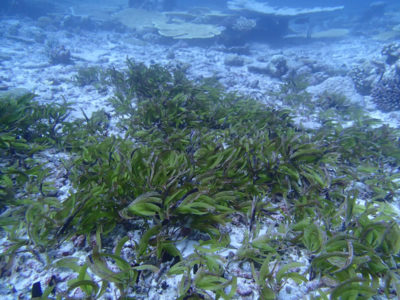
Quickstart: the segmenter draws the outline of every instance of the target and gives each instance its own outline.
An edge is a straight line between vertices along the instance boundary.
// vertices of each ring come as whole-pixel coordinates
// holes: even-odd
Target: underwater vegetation
[[[19,203],[15,198],[17,193],[22,192],[23,187],[29,190],[27,185],[40,183],[37,185],[42,194],[44,188],[41,181],[45,173],[42,169],[39,162],[33,158],[35,154],[58,144],[60,136],[59,131],[60,127],[68,116],[71,109],[71,104],[54,104],[51,106],[41,105],[34,101],[33,102],[34,94],[26,94],[15,99],[11,97],[2,98],[0,102],[0,138],[1,160],[2,168],[0,174],[0,194],[1,198],[0,205],[2,211],[5,205],[14,205]]]
[[[0,257],[1,276],[9,276],[18,253],[29,252],[47,268],[68,269],[76,273],[76,278],[69,281],[67,290],[59,290],[54,283],[45,288],[42,297],[65,298],[79,287],[89,298],[100,298],[111,284],[118,287],[120,299],[147,297],[151,280],[163,286],[167,277],[180,275],[179,299],[238,299],[242,297],[235,268],[248,266],[260,299],[274,299],[288,282],[305,283],[318,279],[318,285],[311,291],[317,299],[363,299],[380,295],[391,299],[400,296],[399,270],[400,232],[397,215],[390,204],[398,197],[398,170],[400,161],[399,132],[350,109],[345,99],[337,95],[323,95],[323,108],[353,118],[352,124],[344,126],[329,114],[320,115],[325,125],[317,129],[305,129],[294,124],[291,110],[278,110],[252,99],[226,92],[212,80],[196,83],[188,80],[180,69],[170,70],[158,65],[148,66],[128,60],[126,70],[109,69],[105,81],[115,89],[115,96],[109,100],[121,134],[110,134],[110,115],[102,110],[76,121],[68,121],[72,103],[38,105],[32,95],[0,101],[0,141],[2,169],[0,175],[0,225],[9,242],[8,248]],[[69,153],[70,159],[64,162],[67,179],[73,186],[67,199],[59,200],[49,170],[39,158],[40,153],[50,148]],[[85,236],[91,253],[83,264],[76,258],[68,257],[53,261],[48,251],[78,237]],[[305,80],[297,77],[282,87],[288,101],[296,103],[296,94],[300,92],[301,101],[306,101]],[[232,249],[228,228],[234,223],[247,228],[240,249]],[[85,85],[97,80],[98,70],[90,69],[79,73],[77,81]],[[177,245],[186,238],[198,241],[193,253],[185,257]],[[302,252],[310,258],[309,266],[293,260],[289,254],[294,251]],[[134,239],[127,234],[111,245],[121,228],[139,232],[140,238]],[[228,256],[226,250],[236,252]]]

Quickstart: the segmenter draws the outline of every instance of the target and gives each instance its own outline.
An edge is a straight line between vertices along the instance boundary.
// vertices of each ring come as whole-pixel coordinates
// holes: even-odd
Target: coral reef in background
[[[381,52],[386,58],[386,60],[385,60],[387,64],[391,65],[395,63],[399,60],[400,56],[400,44],[398,43],[391,43],[391,44],[384,46]]]
[[[235,19],[235,20],[231,27],[232,27],[233,30],[241,32],[246,32],[251,30],[257,25],[256,20],[244,17],[245,16],[240,16],[239,18]]]
[[[282,16],[296,16],[310,14],[328,12],[336,11],[341,10],[345,7],[341,6],[331,7],[318,7],[318,6],[311,8],[303,8],[281,7],[275,7],[271,6],[266,3],[258,2],[254,1],[236,0],[230,0],[227,4],[228,8],[232,10],[239,11],[246,11],[253,12],[261,14],[269,15]]]
[[[210,24],[198,24],[181,21],[177,21],[174,23],[154,22],[155,27],[158,29],[158,33],[162,36],[168,37],[172,37],[174,39],[205,39],[212,38],[221,34],[224,29],[223,27]]]
[[[355,66],[350,70],[349,75],[352,79],[354,83],[356,89],[359,94],[363,95],[370,95],[373,87],[379,80],[382,76],[385,71],[385,65],[383,62],[375,61],[367,61]]]
[[[366,61],[359,65],[354,66],[348,73],[348,74],[352,79],[356,89],[361,95],[370,96],[378,109],[385,112],[395,111],[400,110],[400,45],[397,43],[391,43],[383,47],[381,54],[384,61],[374,60]]]
[[[379,109],[385,112],[400,110],[400,76],[395,76],[397,77],[383,79],[373,88],[371,93],[373,100],[377,107]]]
[[[59,43],[58,41],[54,40],[49,40],[46,44],[46,53],[49,59],[50,63],[55,64],[70,64],[72,63],[71,54],[70,50],[66,48],[66,46]]]
[[[302,23],[305,25],[301,32],[297,32],[293,37],[303,37],[307,38],[310,36],[311,28],[311,24],[310,19],[320,14],[339,11],[343,9],[343,6],[328,7],[296,8],[282,6],[278,7],[271,6],[266,3],[253,1],[233,0],[227,2],[228,9],[234,11],[247,18],[255,19],[257,22],[255,27],[252,31],[251,37],[256,40],[264,39],[271,41],[278,40],[294,32],[289,27],[289,22]],[[322,31],[319,33],[315,33],[316,36],[320,35],[320,37],[342,37],[348,33],[348,30],[343,28],[335,29],[330,28],[330,30]]]
[[[292,38],[290,39],[295,38],[316,39],[337,39],[345,37],[349,35],[350,31],[349,29],[343,28],[330,28],[332,29],[317,31],[312,31],[310,28],[309,30],[305,32],[295,33],[289,34],[284,36],[285,39]]]
[[[373,86],[371,91],[372,101],[376,104],[377,108],[385,112],[400,110],[400,45],[397,43],[393,43],[388,45],[384,46],[381,52],[385,58],[386,66],[385,71],[381,75],[378,80]]]
[[[196,16],[186,12],[168,12],[164,13],[147,11],[142,9],[129,8],[115,14],[115,19],[119,21],[129,28],[141,32],[149,32],[153,31],[158,32],[159,35],[175,39],[207,39],[220,35],[225,28],[217,24],[209,23],[205,23],[211,18],[225,17],[225,15],[221,16],[215,13],[208,12],[202,12],[201,16]]]

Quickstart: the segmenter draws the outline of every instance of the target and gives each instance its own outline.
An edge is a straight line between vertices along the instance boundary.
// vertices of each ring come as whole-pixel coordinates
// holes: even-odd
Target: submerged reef
[[[381,54],[382,53],[386,58],[386,63],[390,65],[391,65],[397,62],[400,58],[400,44],[398,43],[392,43],[383,47]]]
[[[188,12],[156,12],[135,8],[129,8],[118,12],[114,18],[120,22],[128,28],[146,34],[153,32],[157,32],[161,36],[166,38],[192,40],[203,39],[209,39],[221,35],[225,28],[219,24],[227,15],[206,10],[197,12],[201,16]],[[213,18],[219,20],[218,22],[212,21]]]
[[[400,110],[400,76],[396,76],[398,77],[388,79],[384,79],[379,82],[373,89],[371,94],[374,102],[377,106],[377,108],[383,111],[387,112],[391,111]]]
[[[384,74],[386,68],[384,62],[374,61],[367,61],[362,64],[355,66],[350,70],[349,75],[352,79],[357,90],[361,95],[370,95],[373,87],[379,80]]]
[[[388,112],[391,111],[400,110],[400,45],[397,43],[394,43],[384,46],[381,53],[385,57],[385,61],[387,65],[379,80],[373,87],[371,94],[374,102],[380,110]]]
[[[354,66],[349,72],[348,75],[352,78],[355,87],[360,94],[371,96],[373,101],[378,109],[385,112],[395,111],[400,110],[400,47],[398,43],[391,43],[383,47],[381,53],[383,59],[366,61],[359,65]]]
[[[248,18],[256,20],[256,24],[251,32],[250,38],[259,40],[263,39],[271,41],[279,40],[291,33],[291,29],[289,27],[290,22],[306,24],[304,32],[299,33],[297,34],[309,38],[311,33],[311,28],[310,19],[311,17],[343,10],[344,6],[326,7],[317,6],[310,8],[294,8],[288,7],[272,6],[267,3],[253,1],[231,0],[227,2],[227,8],[235,12],[238,12]],[[331,36],[337,37],[337,35],[344,36],[343,31],[336,30],[327,33]],[[325,32],[323,37],[327,36]]]
[[[61,44],[54,40],[51,40],[46,43],[46,54],[51,64],[70,64],[72,63],[71,54],[70,50],[66,48],[66,46]]]

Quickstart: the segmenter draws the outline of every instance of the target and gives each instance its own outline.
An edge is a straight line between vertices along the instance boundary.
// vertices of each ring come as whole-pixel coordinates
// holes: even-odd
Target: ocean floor
[[[339,39],[303,41],[297,43],[291,42],[279,47],[272,47],[265,44],[249,44],[238,49],[219,45],[197,46],[181,41],[162,43],[154,43],[137,38],[129,32],[119,33],[108,31],[91,32],[87,31],[46,30],[31,20],[15,19],[2,17],[0,24],[0,88],[4,91],[20,88],[32,91],[37,95],[36,100],[42,103],[61,103],[65,100],[74,102],[74,113],[71,118],[82,117],[82,112],[89,116],[100,108],[112,114],[112,109],[107,102],[114,92],[110,87],[97,88],[91,85],[79,86],[75,77],[80,68],[91,67],[124,69],[128,58],[142,63],[184,68],[188,77],[195,80],[213,76],[229,91],[255,98],[277,108],[291,107],[276,95],[285,81],[285,76],[267,74],[262,68],[270,63],[272,56],[285,60],[289,70],[301,70],[312,75],[310,84],[306,91],[312,95],[315,114],[297,109],[298,115],[294,118],[299,125],[310,128],[321,126],[317,117],[319,96],[327,91],[345,95],[351,102],[361,104],[371,116],[394,128],[400,128],[400,112],[383,113],[377,110],[370,97],[358,94],[348,73],[352,68],[366,61],[384,61],[381,51],[386,43],[363,37],[351,36]],[[91,251],[78,237],[73,241],[65,242],[62,246],[54,250],[46,257],[39,253],[35,256],[30,253],[21,252],[15,260],[17,264],[11,275],[0,277],[0,299],[29,299],[33,282],[40,281],[45,288],[53,277],[57,278],[57,289],[65,291],[67,281],[74,276],[72,272],[47,267],[47,262],[54,262],[61,258],[70,257],[78,258],[78,263],[83,263]],[[137,295],[137,299],[176,299],[180,276],[173,276],[165,279],[162,288],[155,280],[151,279],[146,297]],[[258,293],[249,267],[232,265],[230,270],[238,276],[239,299],[258,299]],[[67,196],[70,188],[68,181],[61,181],[63,170],[61,161],[65,155],[47,150],[42,158],[54,171],[60,199]],[[305,299],[316,289],[317,283],[313,281],[299,286],[289,279],[279,293],[279,299]],[[54,64],[49,62],[46,41],[55,41],[71,51],[72,64]],[[238,222],[229,225],[232,249],[221,251],[220,256],[234,255],[245,235],[246,227]],[[287,255],[291,260],[303,263],[303,270],[310,264],[308,254],[289,250]],[[178,247],[185,256],[192,254],[197,240],[184,240]],[[265,221],[262,231],[267,232],[268,228],[279,225],[280,219],[278,214]],[[129,244],[138,239],[138,231],[129,232],[131,240],[125,244],[123,251],[128,251]],[[103,299],[116,299],[116,289],[112,284]],[[8,244],[5,234],[0,232],[0,251],[6,249]],[[122,232],[115,235],[115,241],[109,241],[111,249],[126,233]],[[77,288],[72,296],[79,298],[85,296]]]

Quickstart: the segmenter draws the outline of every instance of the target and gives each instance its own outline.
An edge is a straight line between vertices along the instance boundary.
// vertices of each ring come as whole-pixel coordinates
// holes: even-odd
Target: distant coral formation
[[[386,112],[391,111],[400,110],[400,76],[397,76],[397,78],[391,78],[385,79],[380,82],[376,85],[372,91],[372,95],[374,103],[376,104],[379,109]]]
[[[68,49],[57,41],[53,40],[47,42],[46,47],[46,53],[50,61],[50,63],[55,64],[70,64],[72,63],[70,50]]]
[[[400,57],[400,44],[398,43],[392,43],[390,44],[385,46],[381,51],[382,55],[386,56],[386,63],[390,64],[390,65],[395,63]]]
[[[385,57],[386,67],[384,72],[379,79],[378,83],[374,87],[373,85],[371,96],[378,109],[388,112],[391,111],[400,110],[400,44],[396,43],[391,43],[391,44],[384,46],[381,52],[381,54]]]
[[[309,8],[302,8],[279,6],[272,6],[266,3],[262,2],[238,0],[231,0],[227,2],[227,8],[247,17],[257,20],[257,22],[253,32],[255,32],[254,36],[258,37],[268,37],[269,40],[278,40],[293,33],[289,26],[289,20],[295,20],[301,22],[309,23],[308,17],[312,15],[317,15],[342,10],[344,6],[326,7],[317,6]],[[326,37],[331,38],[342,37],[348,33],[348,29],[339,28],[331,29],[320,33],[321,37],[325,38]],[[309,37],[310,26],[307,24],[305,32],[298,33],[293,37]]]
[[[147,31],[156,30],[159,35],[176,39],[202,39],[211,38],[220,35],[225,28],[216,24],[204,23],[205,22],[197,23],[193,20],[194,16],[186,12],[163,13],[146,11],[142,9],[129,8],[122,11],[115,15],[116,19],[129,28],[140,31],[149,30]],[[210,14],[205,13],[201,16],[205,19],[215,18],[219,17],[215,14]]]
[[[353,67],[349,73],[349,75],[352,79],[354,83],[356,89],[358,93],[365,96],[370,95],[373,87],[385,71],[385,64],[382,62],[371,61],[367,61],[362,64],[354,67]]]
[[[294,16],[308,14],[313,13],[328,12],[335,11],[343,9],[343,6],[327,7],[318,7],[318,6],[311,8],[303,8],[281,7],[275,7],[271,6],[266,3],[257,2],[253,1],[237,0],[232,0],[227,3],[229,9],[239,11],[248,11],[263,14],[275,15],[280,16]]]
[[[241,16],[240,17],[236,19],[231,28],[237,31],[244,32],[251,30],[256,26],[256,21],[253,19],[248,18]]]
[[[396,43],[391,43],[383,47],[381,52],[382,58],[378,60],[365,61],[361,64],[353,67],[351,71],[348,74],[352,79],[357,92],[365,96],[371,96],[373,102],[379,110],[386,112],[400,110],[400,44]]]

